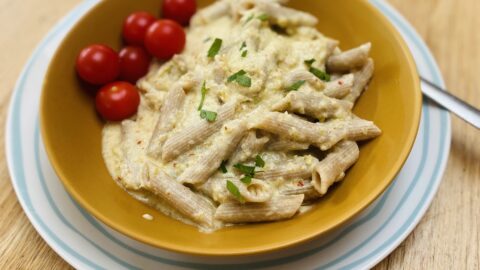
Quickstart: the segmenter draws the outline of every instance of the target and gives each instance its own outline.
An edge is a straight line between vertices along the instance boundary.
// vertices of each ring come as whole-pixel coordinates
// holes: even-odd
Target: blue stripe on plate
[[[225,264],[220,265],[182,262],[148,254],[132,247],[124,243],[117,239],[107,231],[94,219],[75,203],[76,206],[92,225],[98,229],[102,233],[116,243],[139,255],[164,263],[178,266],[199,268],[206,267],[210,268],[241,267],[255,268],[276,265],[294,261],[312,255],[334,243],[339,239],[335,239],[328,243],[320,247],[308,251],[301,254],[294,255],[284,258],[248,264],[233,265]],[[13,120],[13,128],[14,136],[10,137],[12,138],[13,145],[16,145],[14,153],[16,164],[22,164],[23,159],[21,155],[21,146],[17,135],[20,134],[19,122],[16,116],[19,116],[19,104],[21,93],[24,87],[24,78],[29,72],[31,63],[37,58],[38,52],[42,50],[45,44],[50,40],[51,36],[48,36],[36,51],[28,65],[26,71],[23,75],[17,91],[19,94],[14,96],[14,101]],[[376,3],[377,6],[393,20],[402,27],[403,30],[410,35],[412,39],[416,42],[416,46],[420,49],[428,61],[430,69],[436,77],[437,84],[441,80],[439,74],[435,73],[436,69],[432,59],[428,57],[429,55],[426,49],[411,30],[395,17],[389,10],[382,7],[381,3]],[[381,200],[369,215],[356,222],[344,230],[341,234],[342,235],[349,232],[375,216],[380,211],[392,188],[391,186],[384,195]],[[50,237],[61,246],[75,257],[88,265],[98,268],[101,268],[71,249],[50,231],[48,229],[38,215],[33,218],[35,218],[43,224]],[[372,256],[376,256],[376,252],[380,251],[384,247],[389,245],[397,238],[392,236],[389,240],[382,245],[382,248],[376,248],[378,249],[355,263],[361,263],[368,259]],[[30,212],[35,213],[26,189],[26,184],[20,189],[19,196],[20,196],[30,203],[27,207],[34,211]],[[439,167],[444,158],[440,157],[437,162],[436,167],[437,168],[436,173],[430,180],[430,185],[433,185],[434,181],[440,172]],[[409,220],[413,219],[415,215],[422,207],[424,202],[428,196],[424,196],[422,199],[422,203],[416,209],[415,213],[410,216]],[[23,171],[21,167],[18,174],[17,167],[14,166],[16,175],[25,182]],[[409,223],[407,221],[395,235],[401,235],[405,230]],[[446,131],[443,130],[441,139],[440,141],[442,150],[439,152],[442,153]],[[92,240],[88,239],[89,242],[90,242],[109,257],[114,256],[106,253],[98,245],[94,244]],[[43,176],[41,176],[42,186],[47,194],[51,196],[44,182]],[[346,254],[342,255],[338,262],[342,260],[352,252],[359,247],[357,246]],[[67,22],[69,22],[77,18],[77,12],[73,12]],[[443,113],[442,118],[442,126],[445,127],[444,123],[447,121],[446,113]],[[409,189],[402,199],[405,199],[411,191],[410,186]],[[134,267],[130,265],[120,263],[125,267],[134,269]],[[52,32],[52,36],[65,27],[59,27],[58,31]],[[428,115],[428,107],[424,107],[424,113]],[[37,165],[40,169],[40,165],[38,162],[38,156],[36,152]],[[74,230],[84,238],[87,238],[75,229]],[[39,137],[38,126],[36,130],[37,137]],[[402,203],[400,203],[395,212],[399,209]],[[429,137],[424,136],[424,146],[426,143],[425,138]],[[54,203],[50,198],[48,203]],[[59,216],[63,223],[64,218]],[[417,179],[415,179],[413,183],[417,183]],[[52,209],[57,207],[52,205]],[[424,118],[428,120],[428,116]],[[426,123],[425,127],[429,127]],[[389,219],[394,216],[392,214]],[[66,23],[63,26],[70,24]],[[387,222],[382,225],[383,227],[388,221]],[[66,226],[73,226],[70,224]],[[327,265],[321,266],[326,267]],[[419,168],[423,169],[421,166]],[[363,244],[367,242],[366,240]]]

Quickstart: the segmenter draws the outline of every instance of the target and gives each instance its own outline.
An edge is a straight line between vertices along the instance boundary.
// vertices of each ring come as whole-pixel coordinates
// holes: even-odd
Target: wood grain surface
[[[409,237],[389,256],[374,268],[379,270],[390,269],[480,269],[480,132],[453,116],[453,135],[451,151],[447,169],[442,183],[432,205],[420,223]],[[459,1],[445,0],[389,0],[393,5],[411,22],[428,44],[436,57],[450,91],[477,107],[480,107],[480,7],[480,0],[463,0]],[[35,46],[56,22],[77,4],[81,0],[51,0],[47,1],[33,0],[0,0],[0,128],[0,151],[4,153],[4,128],[8,104],[15,81]],[[0,269],[67,269],[72,268],[65,262],[44,242],[31,225],[22,210],[13,191],[4,155],[0,156]]]

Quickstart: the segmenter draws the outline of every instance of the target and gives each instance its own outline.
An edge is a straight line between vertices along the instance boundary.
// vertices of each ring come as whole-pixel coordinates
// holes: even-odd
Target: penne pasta
[[[269,138],[265,136],[258,139],[255,131],[249,131],[244,137],[233,154],[231,156],[228,163],[233,164],[240,163],[246,161],[250,158],[255,156],[262,150],[269,140]]]
[[[278,196],[272,197],[272,199],[264,203],[252,203],[228,202],[222,203],[217,209],[215,213],[215,218],[221,221],[229,223],[237,223],[258,222],[282,220],[291,218],[297,213],[304,199],[304,195],[293,195],[289,196]]]
[[[324,89],[325,87],[325,83],[319,79],[314,75],[312,73],[305,69],[301,68],[302,69],[297,69],[287,74],[285,79],[284,80],[283,84],[283,88],[286,89],[294,84],[299,81],[304,81],[309,83],[315,90],[319,90],[320,91]],[[302,87],[306,87],[308,86],[304,86]]]
[[[228,123],[222,128],[221,133],[216,141],[217,143],[211,147],[202,155],[200,155],[198,161],[195,166],[191,166],[178,177],[178,181],[182,183],[197,184],[205,182],[220,166],[223,160],[227,159],[235,149],[235,148],[246,132],[246,125],[240,120],[235,120]]]
[[[283,186],[283,188],[279,191],[283,195],[298,195],[302,194],[306,197],[304,197],[304,201],[309,201],[317,199],[321,197],[320,193],[316,190],[311,181],[305,180],[294,180],[287,184]]]
[[[280,136],[281,137],[300,142],[309,143],[318,147],[322,150],[327,150],[341,140],[346,136],[345,123],[338,124],[338,122],[332,123],[313,123],[288,114],[275,112],[269,112],[264,115],[264,117],[254,124],[254,128],[262,129]]]
[[[332,184],[343,179],[346,170],[352,166],[357,160],[359,156],[359,149],[356,143],[351,141],[342,141],[332,149],[332,151],[322,160],[316,165],[312,175],[312,183],[313,185],[320,195],[324,195]]]
[[[287,111],[307,115],[315,118],[321,121],[332,118],[344,118],[348,116],[353,106],[353,104],[347,101],[342,101],[330,98],[320,93],[307,93],[296,91],[292,91],[284,98],[279,102],[275,104],[272,108],[275,111],[281,111],[279,112]]]
[[[367,63],[363,66],[363,68],[358,71],[357,70],[354,74],[355,78],[351,93],[349,94],[344,98],[342,99],[355,103],[367,86],[369,82],[373,75],[374,68],[374,64],[372,59],[368,59]]]
[[[157,168],[154,168],[154,165],[150,165],[150,168],[147,168],[147,175],[145,183],[145,188],[158,196],[171,206],[175,208],[186,217],[203,226],[212,227],[214,223],[213,216],[216,208],[206,199],[190,190],[189,188],[179,183]]]
[[[306,150],[309,148],[310,144],[306,143],[303,143],[285,139],[279,138],[276,139],[271,141],[267,146],[267,150],[273,151],[284,152],[302,150]]]
[[[178,119],[181,112],[180,108],[183,106],[185,98],[185,93],[182,87],[178,84],[170,89],[165,98],[164,104],[161,109],[159,117],[153,133],[150,140],[149,144],[147,148],[147,152],[151,157],[156,158],[160,156],[162,152],[162,148],[163,144],[167,138],[168,132],[174,128],[176,119]]]
[[[163,147],[162,159],[165,163],[177,157],[177,156],[203,141],[219,130],[227,120],[231,119],[235,113],[237,102],[232,100],[231,102],[227,103],[220,107],[215,121],[211,123],[205,120],[198,119],[199,121],[186,127],[182,130],[170,136],[166,141]]]
[[[358,47],[332,56],[328,58],[326,65],[328,72],[347,72],[357,68],[359,68],[365,65],[368,59],[371,47],[371,43],[367,43]]]
[[[354,81],[354,75],[352,74],[347,74],[333,81],[327,83],[323,92],[323,94],[329,97],[334,98],[340,99],[351,93],[353,87]]]

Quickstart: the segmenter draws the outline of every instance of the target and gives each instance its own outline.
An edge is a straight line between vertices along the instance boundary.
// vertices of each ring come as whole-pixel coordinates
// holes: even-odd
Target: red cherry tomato
[[[123,120],[132,116],[136,113],[140,102],[140,97],[137,88],[128,82],[113,82],[101,88],[96,96],[96,109],[104,119],[111,121],[118,121]]]
[[[173,20],[184,26],[188,25],[191,17],[193,16],[196,11],[196,0],[163,0],[162,11],[164,18]]]
[[[83,49],[79,54],[76,61],[76,69],[80,77],[89,83],[96,85],[102,85],[114,81],[118,77],[120,70],[119,58],[117,53],[109,47],[104,45],[94,44]]]
[[[123,37],[126,43],[132,45],[143,45],[146,32],[150,25],[155,22],[156,18],[151,14],[147,12],[136,12],[129,15],[125,20],[123,26]]]
[[[143,47],[133,46],[127,46],[121,50],[119,54],[120,60],[120,78],[129,82],[134,83],[143,76],[147,74],[149,67],[151,57],[146,51]]]
[[[183,29],[179,24],[174,21],[165,19],[163,20],[159,20],[152,24],[147,31],[145,38],[145,46],[150,53],[156,57],[162,60],[168,60],[174,55],[179,53],[183,50],[185,46],[186,38],[185,33]]]

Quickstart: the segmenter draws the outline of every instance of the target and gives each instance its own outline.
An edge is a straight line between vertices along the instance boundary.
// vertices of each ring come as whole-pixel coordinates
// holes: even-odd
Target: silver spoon
[[[480,129],[480,110],[467,103],[451,94],[432,82],[420,76],[422,83],[422,91],[424,95],[432,100],[444,108],[452,112],[465,121],[474,126],[478,129]]]

